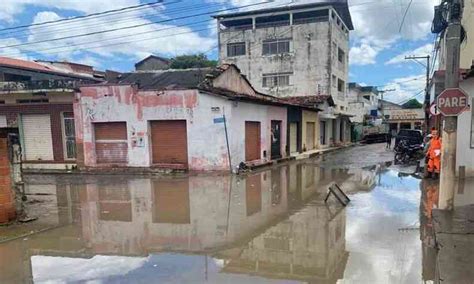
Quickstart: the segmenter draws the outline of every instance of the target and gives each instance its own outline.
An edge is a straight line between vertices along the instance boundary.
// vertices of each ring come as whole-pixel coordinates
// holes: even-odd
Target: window
[[[280,26],[286,26],[290,25],[290,15],[288,14],[280,14],[282,15],[265,16],[256,18],[255,23],[257,28],[273,27]]]
[[[245,42],[240,42],[238,43],[231,43],[227,44],[227,56],[238,56],[245,55],[246,53],[246,47]]]
[[[332,87],[336,88],[337,84],[336,86],[337,82],[337,77],[334,75],[332,75]]]
[[[342,49],[338,48],[338,61],[342,63],[344,63],[345,59],[345,53]]]
[[[0,104],[5,104],[5,100],[0,100]]]
[[[286,53],[290,52],[290,40],[272,40],[270,41],[264,41],[262,47],[262,54],[264,55],[277,54]]]
[[[342,80],[338,79],[338,92],[344,92],[345,82]]]
[[[76,157],[75,129],[73,113],[69,112],[65,112],[64,114],[63,112],[63,129],[64,147],[64,151],[65,159],[75,159]]]
[[[290,73],[281,73],[279,74],[265,74],[263,75],[262,86],[265,87],[269,88],[277,86],[288,86],[290,85],[289,81]]]
[[[293,15],[293,23],[294,25],[299,24],[311,23],[316,22],[327,21],[329,17],[329,13],[327,9],[322,9],[324,10],[318,10],[310,11],[295,13]]]

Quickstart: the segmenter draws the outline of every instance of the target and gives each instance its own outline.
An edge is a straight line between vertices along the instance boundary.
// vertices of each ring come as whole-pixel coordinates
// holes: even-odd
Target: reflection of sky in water
[[[268,282],[275,283],[293,283],[295,282],[268,280],[258,277],[240,275],[218,274],[223,264],[222,260],[207,257],[207,280],[206,276],[206,256],[198,255],[188,255],[163,253],[164,254],[154,254],[146,257],[96,256],[90,259],[83,259],[62,257],[36,256],[32,257],[33,274],[35,283],[125,283],[243,283],[264,283]]]
[[[356,194],[351,196],[352,201],[347,213],[346,242],[346,247],[350,254],[345,273],[345,279],[352,283],[419,283],[421,279],[421,245],[418,231],[400,231],[399,228],[418,227],[419,217],[419,208],[421,192],[419,187],[420,181],[412,177],[398,177],[397,172],[391,171],[382,172],[379,184],[369,193]]]

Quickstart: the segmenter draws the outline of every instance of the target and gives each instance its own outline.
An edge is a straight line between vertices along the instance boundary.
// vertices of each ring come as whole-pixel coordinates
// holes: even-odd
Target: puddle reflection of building
[[[217,249],[245,237],[287,211],[287,168],[281,167],[273,170],[261,172],[244,178],[229,176],[194,176],[182,178],[134,179],[118,184],[91,184],[85,185],[86,194],[82,206],[82,221],[83,235],[93,253],[114,253],[128,255],[143,255],[151,252],[164,251],[176,251],[197,252]]]
[[[348,258],[348,253],[345,249],[345,231],[346,213],[344,208],[329,208],[322,204],[311,203],[281,222],[266,230],[239,249],[233,249],[219,253],[218,257],[224,259],[223,273],[241,273],[273,278],[288,279],[308,281],[316,280],[320,283],[335,283],[342,278]]]

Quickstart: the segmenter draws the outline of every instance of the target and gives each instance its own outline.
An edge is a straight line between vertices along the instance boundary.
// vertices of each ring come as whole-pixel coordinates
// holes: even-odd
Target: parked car
[[[368,134],[363,137],[361,143],[371,144],[374,143],[382,143],[386,142],[387,138],[387,133],[370,133],[372,134]]]
[[[400,141],[405,140],[407,141],[408,146],[413,145],[422,145],[423,143],[423,135],[421,130],[401,129],[403,130],[400,130],[396,137],[395,143],[395,147],[397,147],[400,142]]]

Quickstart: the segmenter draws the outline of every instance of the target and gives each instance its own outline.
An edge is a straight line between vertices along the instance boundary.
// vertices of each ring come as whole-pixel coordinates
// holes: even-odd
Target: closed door
[[[152,160],[154,164],[164,164],[179,165],[187,167],[188,163],[187,138],[187,129],[185,120],[164,120],[160,121],[152,121],[150,124],[151,128],[152,148]]]
[[[315,123],[313,122],[307,122],[306,127],[306,146],[307,150],[311,150],[314,149],[315,143],[314,144],[315,127]]]
[[[281,158],[281,121],[271,121],[271,157],[272,159],[276,159]]]
[[[37,114],[33,115],[23,115],[22,118],[24,148],[25,159],[30,161],[37,160],[50,161],[54,160],[52,139],[51,124],[50,115]]]
[[[125,122],[112,122],[108,123],[94,123],[95,138],[96,156],[96,160],[98,164],[122,164],[127,163],[128,152],[127,135],[127,130]]]
[[[325,121],[321,121],[320,124],[320,143],[321,145],[325,145],[326,143],[326,123]]]
[[[245,160],[248,161],[252,161],[261,159],[260,152],[260,122],[252,122],[248,121],[246,122],[245,123]]]
[[[290,123],[290,153],[294,153],[297,152],[297,123]]]

